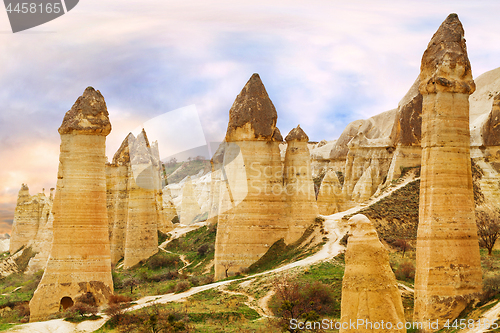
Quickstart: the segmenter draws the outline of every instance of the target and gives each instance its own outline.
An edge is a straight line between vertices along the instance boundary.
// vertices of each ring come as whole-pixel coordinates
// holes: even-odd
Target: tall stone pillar
[[[229,112],[229,122],[224,144],[225,148],[222,170],[218,225],[215,249],[215,279],[220,279],[246,268],[263,256],[274,242],[287,236],[288,222],[284,213],[282,164],[279,147],[282,137],[276,125],[277,113],[258,74],[253,74],[234,102]]]
[[[128,215],[125,237],[124,262],[124,268],[129,268],[157,253],[158,251],[158,218],[156,202],[156,195],[159,190],[158,177],[154,174],[158,171],[155,167],[151,155],[150,145],[144,129],[137,137],[132,146],[130,155],[131,165],[129,172],[129,182]]]
[[[321,183],[317,199],[317,202],[319,213],[323,215],[330,215],[341,211],[342,193],[342,187],[340,184],[338,177],[336,173],[333,169],[329,169],[326,173]]]
[[[112,163],[106,165],[107,175],[107,181],[111,186],[108,190],[108,217],[111,228],[110,242],[111,256],[111,262],[115,265],[120,259],[124,257],[125,242],[125,238],[128,216],[128,199],[130,187],[129,175],[130,167],[130,147],[135,143],[135,138],[133,134],[129,133],[114,156]]]
[[[23,184],[18,194],[18,196],[13,223],[9,248],[10,253],[13,254],[23,247],[27,245],[29,241],[34,239],[38,231],[40,219],[39,208],[39,203],[35,196],[30,196],[28,185]]]
[[[457,317],[464,308],[481,293],[482,280],[478,241],[475,220],[470,155],[469,112],[469,95],[474,92],[475,87],[467,54],[463,27],[456,14],[450,14],[432,38],[422,58],[419,89],[423,97],[422,126],[422,160],[418,233],[417,238],[417,265],[416,272],[414,320],[425,324],[439,320],[440,325]],[[427,332],[437,330],[432,327],[426,327]]]
[[[308,227],[314,224],[316,216],[318,218],[318,209],[315,194],[311,168],[311,156],[307,145],[309,138],[299,125],[296,128],[292,129],[285,139],[287,143],[284,165],[284,181],[285,209],[288,216],[289,224],[289,230],[284,242],[289,244],[292,243],[300,238]]]
[[[39,321],[58,311],[71,305],[79,295],[91,292],[99,305],[106,303],[108,298],[113,292],[113,285],[111,273],[110,248],[106,207],[105,140],[111,129],[105,102],[100,92],[89,86],[66,114],[59,130],[61,140],[57,186],[53,207],[54,220],[53,225],[53,241],[50,259],[41,281],[30,303],[30,321]]]

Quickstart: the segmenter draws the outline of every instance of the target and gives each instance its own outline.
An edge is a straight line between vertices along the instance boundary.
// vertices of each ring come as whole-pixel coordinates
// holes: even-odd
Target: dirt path
[[[345,249],[339,242],[348,229],[347,225],[342,220],[342,216],[353,214],[370,205],[388,196],[394,191],[404,186],[415,179],[413,177],[409,177],[398,185],[391,188],[386,192],[371,200],[366,203],[357,206],[345,211],[328,216],[324,216],[324,228],[328,233],[328,239],[322,249],[313,255],[304,259],[283,266],[272,270],[237,279],[227,281],[223,281],[192,288],[187,291],[176,294],[169,294],[143,297],[135,302],[138,303],[127,310],[132,311],[149,306],[155,303],[161,304],[183,300],[197,293],[229,284],[238,281],[242,282],[260,276],[284,271],[299,267],[303,267],[329,259],[335,256]],[[6,332],[29,333],[90,333],[101,327],[107,319],[105,315],[101,320],[83,322],[77,325],[65,322],[62,320],[54,320],[20,325]],[[195,225],[175,229],[170,233],[174,236],[160,245],[163,250],[167,243],[176,238],[190,231],[205,225],[204,223],[199,223]],[[260,308],[262,313],[267,316],[270,312],[267,306],[267,302],[272,295],[268,294],[258,302],[265,302],[265,308],[259,304],[258,308]]]
[[[185,255],[181,255],[165,249],[160,247],[159,248],[159,249],[167,253],[176,254],[174,255],[179,255],[180,260],[183,262],[184,266],[177,271],[179,272],[177,273],[182,274],[182,271],[187,267],[193,263],[187,260]]]
[[[248,299],[244,304],[248,306],[250,308],[254,310],[262,317],[269,317],[260,306],[259,306],[254,297],[246,293],[227,290],[226,288],[220,287],[218,289],[223,292],[232,295],[242,295],[247,297]]]

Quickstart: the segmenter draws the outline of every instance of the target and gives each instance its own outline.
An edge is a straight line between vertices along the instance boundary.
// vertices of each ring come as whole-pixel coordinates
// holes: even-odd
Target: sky
[[[463,25],[474,77],[500,66],[500,4],[497,0],[485,1],[359,1],[316,0],[300,1],[256,0],[252,1],[192,0],[82,0],[70,12],[50,22],[22,32],[12,33],[6,11],[0,6],[0,187],[0,233],[10,232],[18,192],[23,182],[29,185],[31,195],[56,186],[60,138],[57,131],[65,114],[88,85],[100,90],[106,101],[113,130],[107,138],[107,154],[110,159],[128,133],[145,127],[151,141],[158,140],[162,158],[208,143],[221,141],[224,137],[229,116],[228,112],[235,98],[253,73],[259,74],[278,113],[278,127],[284,136],[299,123],[312,141],[335,140],[350,121],[364,118],[395,108],[419,74],[420,60],[429,40],[448,14],[457,13]]]

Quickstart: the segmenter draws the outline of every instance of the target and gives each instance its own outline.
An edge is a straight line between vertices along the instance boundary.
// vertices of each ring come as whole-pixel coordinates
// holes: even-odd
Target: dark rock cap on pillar
[[[292,129],[286,137],[285,140],[287,142],[293,141],[308,142],[309,140],[309,138],[300,126],[299,124],[296,128]]]
[[[252,138],[246,137],[245,140],[257,140],[282,141],[282,137],[276,127],[277,117],[277,112],[258,74],[253,74],[235,100],[229,112],[229,121],[226,136],[226,142],[237,141],[241,135],[236,133],[238,129],[243,127],[247,124],[250,124],[253,134]]]
[[[430,41],[422,59],[421,65],[420,82],[419,90],[421,94],[425,94],[441,92],[463,93],[472,94],[475,90],[475,84],[472,78],[471,66],[467,55],[466,44],[463,27],[459,19],[457,14],[450,14],[441,25]]]
[[[111,125],[109,120],[109,116],[104,98],[100,92],[92,87],[87,87],[82,96],[79,97],[70,110],[66,113],[61,126],[58,130],[60,134],[69,134],[73,133],[77,134],[100,135],[108,135],[111,130]]]

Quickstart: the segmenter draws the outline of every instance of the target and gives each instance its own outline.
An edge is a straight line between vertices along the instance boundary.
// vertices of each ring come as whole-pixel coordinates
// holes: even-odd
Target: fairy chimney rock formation
[[[92,293],[98,305],[104,304],[113,292],[113,285],[111,273],[110,248],[106,207],[105,140],[111,129],[105,102],[100,92],[89,86],[66,114],[59,130],[61,141],[57,187],[53,207],[54,218],[53,227],[53,243],[47,267],[30,303],[30,321],[44,320],[50,315],[59,311],[60,307],[65,308],[73,304],[76,298],[88,292]]]
[[[330,215],[336,213],[340,211],[340,205],[342,198],[342,187],[339,181],[337,174],[333,169],[329,169],[326,173],[321,183],[317,198],[317,202],[319,214],[326,215]]]
[[[135,136],[130,132],[122,143],[120,147],[115,154],[111,163],[106,165],[107,181],[107,197],[108,217],[110,233],[110,238],[111,260],[112,264],[116,264],[120,259],[124,257],[125,249],[125,239],[127,224],[129,207],[128,202],[130,186],[130,147],[135,143]]]
[[[287,143],[284,165],[284,192],[286,205],[285,207],[289,222],[289,232],[285,240],[286,243],[290,243],[300,238],[307,228],[313,224],[315,219],[318,215],[318,211],[311,171],[311,159],[308,147],[309,138],[299,125],[296,128],[292,129],[285,139]]]
[[[288,226],[284,212],[282,166],[279,145],[283,139],[276,126],[277,113],[258,74],[253,74],[237,97],[229,112],[229,122],[224,144],[223,171],[220,184],[218,227],[215,250],[215,279],[221,279],[248,267],[266,253],[270,246],[278,240],[287,236]]]
[[[157,170],[151,155],[150,145],[146,134],[143,129],[131,146],[129,146],[130,152],[129,188],[127,224],[125,234],[124,259],[124,268],[129,268],[146,259],[158,252],[158,235],[157,192],[160,190],[158,182],[158,178],[155,174]]]
[[[343,323],[340,333],[355,332],[396,332],[401,333],[406,332],[404,313],[400,292],[397,286],[397,282],[389,262],[389,255],[387,250],[380,241],[374,227],[368,218],[361,214],[357,214],[348,221],[351,228],[345,258],[345,271],[342,283],[341,316],[340,322]],[[363,324],[354,328],[348,323],[359,323],[362,319]],[[399,329],[397,327],[398,323],[402,323],[403,327]]]
[[[11,254],[13,254],[24,246],[26,246],[30,240],[34,239],[38,231],[40,219],[40,204],[38,200],[36,200],[36,196],[30,196],[28,187],[26,184],[22,184],[21,188],[18,194],[17,204],[16,206],[12,228],[9,250]]]
[[[450,14],[432,38],[422,58],[419,90],[423,97],[422,126],[422,160],[419,213],[419,223],[417,241],[414,320],[423,323],[438,320],[442,324],[457,317],[468,304],[480,296],[482,285],[482,277],[476,226],[475,222],[470,153],[469,114],[469,96],[475,89],[471,68],[467,55],[463,28],[456,14]],[[430,327],[425,327],[425,332],[435,331]]]

